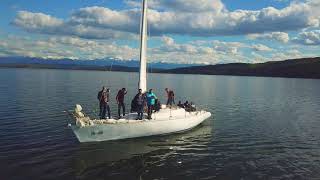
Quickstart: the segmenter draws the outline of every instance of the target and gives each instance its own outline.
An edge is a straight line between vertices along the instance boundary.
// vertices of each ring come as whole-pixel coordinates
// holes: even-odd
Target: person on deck
[[[154,108],[155,102],[157,98],[156,96],[152,91],[152,89],[150,89],[148,93],[146,93],[147,104],[148,108],[148,119],[151,119],[152,112]]]
[[[107,87],[103,86],[101,91],[98,92],[97,98],[99,102],[99,111],[100,109],[99,113],[99,117],[101,118],[102,112],[103,111],[102,104],[103,103],[101,99],[102,97],[102,95],[105,91],[106,93],[106,88]]]
[[[191,106],[187,100],[184,104],[184,107],[186,111],[190,112]]]
[[[157,100],[156,98],[154,108],[153,110],[156,112],[159,112],[161,108],[161,103],[158,98]]]
[[[144,107],[146,100],[145,96],[142,92],[142,89],[139,89],[139,91],[137,95],[135,96],[134,100],[136,105],[136,109],[138,114],[137,120],[141,120],[143,119],[143,115]]]
[[[192,112],[196,111],[196,107],[194,103],[192,101],[190,104],[190,109]]]
[[[120,111],[122,106],[123,112],[123,116],[125,116],[125,110],[124,97],[127,93],[126,88],[122,88],[122,89],[118,91],[118,93],[116,97],[116,99],[118,106],[118,115],[119,119],[121,118]]]
[[[104,85],[102,89],[100,92],[99,92],[97,97],[99,101],[99,105],[100,109],[99,115],[100,119],[106,119],[106,114],[108,110],[108,116],[110,120],[111,116],[109,104],[109,96],[110,90],[105,88]]]
[[[165,88],[165,90],[167,94],[167,104],[165,105],[168,105],[173,106],[171,105],[175,104],[174,99],[174,94],[173,90],[169,90],[168,88]]]
[[[177,105],[178,107],[183,108],[184,108],[184,106],[181,102],[180,100]]]

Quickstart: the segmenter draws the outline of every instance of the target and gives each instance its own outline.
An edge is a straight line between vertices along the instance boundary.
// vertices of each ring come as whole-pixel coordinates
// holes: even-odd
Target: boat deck
[[[148,114],[144,113],[144,119],[142,120],[137,120],[137,113],[130,113],[124,116],[123,118],[119,119],[113,119],[115,118],[107,119],[89,119],[91,118],[86,116],[84,117],[74,117],[76,121],[76,125],[81,126],[79,127],[90,126],[105,124],[111,124],[132,123],[139,123],[149,121],[162,121],[174,119],[184,119],[189,117],[196,116],[205,112],[206,111],[200,111],[188,112],[184,110],[186,109],[180,108],[164,108],[159,111],[152,114],[152,119],[146,119],[147,115]]]

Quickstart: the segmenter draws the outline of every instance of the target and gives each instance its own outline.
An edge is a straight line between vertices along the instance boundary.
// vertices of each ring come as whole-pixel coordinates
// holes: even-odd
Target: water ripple
[[[173,75],[149,74],[149,86],[155,90],[161,101],[165,102],[164,96],[161,90],[165,87],[170,87],[176,90],[177,100],[191,100],[212,112],[213,117],[195,129],[184,133],[172,135],[110,142],[90,143],[80,144],[67,126],[67,118],[63,112],[67,109],[72,109],[75,103],[82,104],[89,114],[97,115],[91,109],[97,109],[96,94],[103,84],[107,84],[111,89],[112,100],[111,104],[112,114],[116,113],[116,106],[114,100],[116,91],[122,87],[128,87],[127,105],[135,94],[137,73],[77,71],[10,69],[2,69],[0,76],[1,81],[0,88],[0,151],[1,179],[189,179],[319,179],[320,159],[320,84],[318,80],[215,76]]]

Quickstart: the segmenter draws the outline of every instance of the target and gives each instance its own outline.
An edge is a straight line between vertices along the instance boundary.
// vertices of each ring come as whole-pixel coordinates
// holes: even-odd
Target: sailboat
[[[79,141],[83,142],[106,141],[141,137],[150,136],[170,134],[186,131],[196,127],[211,116],[210,112],[203,110],[197,110],[192,112],[188,112],[183,108],[174,107],[176,108],[163,106],[158,112],[153,113],[151,119],[136,120],[137,114],[135,113],[130,113],[126,115],[121,119],[109,119],[103,120],[97,119],[93,119],[83,114],[81,105],[77,105],[74,111],[70,113],[74,123],[69,125]],[[146,93],[147,88],[147,0],[142,0],[142,8],[140,30],[140,58],[139,81],[139,89]]]

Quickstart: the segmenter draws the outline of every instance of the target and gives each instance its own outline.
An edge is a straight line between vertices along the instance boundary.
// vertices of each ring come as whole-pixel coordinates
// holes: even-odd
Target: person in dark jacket
[[[137,95],[136,95],[134,99],[136,107],[136,108],[138,115],[137,120],[141,120],[143,119],[143,115],[144,107],[146,100],[146,98],[144,94],[142,94],[142,89],[139,89],[139,91]]]
[[[127,93],[126,88],[122,88],[122,89],[118,91],[118,93],[116,97],[116,99],[118,106],[118,117],[121,118],[120,111],[122,106],[123,112],[123,116],[125,116],[125,109],[124,98]]]
[[[165,105],[168,105],[173,106],[171,105],[175,104],[174,99],[174,91],[172,90],[167,89],[169,88],[165,88],[165,89],[167,96],[167,104]]]
[[[106,119],[106,114],[108,110],[108,116],[110,120],[111,116],[109,104],[109,95],[110,91],[111,90],[107,89],[103,86],[102,90],[100,91],[99,92],[97,97],[99,101],[99,105],[100,109],[99,114],[100,119]]]
[[[154,106],[154,110],[155,112],[159,112],[161,108],[161,101],[160,103],[159,98],[158,100],[157,98]]]
[[[98,92],[97,98],[99,102],[99,116],[101,119],[102,111],[103,111],[101,99],[102,95],[102,93],[106,91],[106,90],[105,86],[103,86],[101,91]]]

